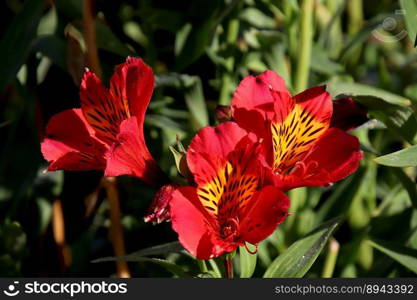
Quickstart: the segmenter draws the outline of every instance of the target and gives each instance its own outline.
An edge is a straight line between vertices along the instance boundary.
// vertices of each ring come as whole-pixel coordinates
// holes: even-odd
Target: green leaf
[[[417,193],[416,184],[402,169],[398,168],[394,168],[393,171],[404,188],[407,192],[414,208],[417,209]]]
[[[376,158],[375,161],[379,164],[387,166],[396,167],[412,167],[417,166],[417,145],[415,145],[408,148],[398,151],[385,155]]]
[[[151,125],[157,127],[158,127],[164,130],[169,129],[171,129],[177,132],[177,134],[183,134],[185,131],[184,126],[183,126],[177,122],[176,122],[171,119],[161,115],[155,115],[157,114],[153,115],[147,115],[145,122],[146,125]]]
[[[191,277],[191,275],[189,274],[176,264],[167,260],[156,258],[137,257],[139,258],[133,261],[140,262],[148,262],[156,264],[162,267],[173,274],[179,277],[184,278]]]
[[[246,244],[246,246],[246,247],[240,247],[239,247],[240,269],[240,278],[251,278],[255,270],[257,259],[257,253],[252,254],[248,252],[247,249],[246,249],[247,246],[251,252],[255,250],[256,250],[255,246]]]
[[[380,241],[369,241],[370,244],[376,249],[380,251],[390,257],[394,260],[415,273],[417,273],[417,249],[415,249],[398,245],[394,245],[390,240],[390,242]]]
[[[66,55],[67,47],[66,41],[56,36],[52,35],[44,35],[39,37],[34,41],[33,46],[34,50],[41,53],[45,56],[49,58],[49,59],[63,70],[66,71],[67,69]]]
[[[156,258],[149,258],[144,256],[157,255],[164,255],[169,253],[182,252],[183,248],[178,241],[164,244],[143,249],[130,254],[124,256],[112,257],[105,257],[96,259],[91,262],[93,263],[97,263],[113,261],[141,262],[149,262],[157,264],[161,266],[173,274],[182,277],[190,277],[190,275],[177,265],[167,260]]]
[[[416,46],[417,24],[417,2],[414,0],[400,0],[400,4],[401,8],[405,11],[404,18],[406,23],[407,31],[409,37],[414,47]]]
[[[333,216],[347,213],[351,205],[361,186],[363,176],[364,176],[364,168],[359,168],[355,173],[347,178],[342,182],[337,184],[330,195],[319,209],[316,215],[316,221],[321,222]]]
[[[387,15],[380,14],[366,22],[366,26],[356,33],[342,50],[337,61],[340,62],[345,62],[354,55],[357,55],[355,51],[357,48],[359,46],[366,42],[369,37],[369,35],[374,34],[376,30],[380,27],[384,19]]]
[[[173,147],[174,146],[169,146],[169,148],[174,157],[175,162],[177,169],[180,174],[186,178],[190,178],[188,177],[191,176],[190,171],[187,164],[186,157],[186,152],[178,138],[177,142],[178,146],[178,150]]]
[[[330,236],[331,236],[341,221],[341,217],[337,217],[323,224],[311,232],[301,239],[292,244],[291,246],[275,259],[271,265],[266,271],[263,278],[280,278],[285,277],[296,278],[300,278],[304,276],[313,264],[322,250]]]
[[[108,26],[100,22],[96,22],[97,40],[97,44],[98,48],[105,50],[112,53],[117,54],[124,57],[131,55],[135,55],[135,53],[128,48],[118,38],[111,30]]]
[[[0,235],[2,239],[0,243],[0,248],[4,248],[7,252],[13,256],[18,257],[22,257],[27,250],[27,238],[26,234],[18,222],[11,222],[7,221],[0,229]]]
[[[202,83],[200,77],[196,76],[189,76],[183,75],[182,77],[184,81],[185,86],[188,87],[185,92],[185,99],[186,103],[191,115],[191,120],[193,125],[193,129],[197,131],[203,127],[209,125],[209,121],[207,108],[203,92]]]
[[[212,269],[211,274],[216,278],[222,278],[222,272],[220,264],[214,259],[213,259],[208,260],[208,261]]]
[[[407,98],[391,93],[387,91],[370,86],[362,84],[349,82],[344,82],[331,80],[327,84],[327,91],[334,97],[335,97],[341,94],[351,96],[366,96],[375,97],[389,103],[401,106],[411,106],[411,101]]]
[[[330,75],[330,76],[340,72],[344,71],[344,67],[340,64],[333,61],[329,59],[328,54],[325,50],[317,45],[316,44],[313,48],[311,55],[312,55],[311,66],[312,70],[325,75]]]
[[[0,94],[6,86],[15,76],[31,51],[31,45],[36,35],[37,27],[42,15],[42,11],[44,7],[45,1],[37,0],[25,1],[23,8],[14,19],[0,42]]]
[[[377,101],[379,99],[365,99],[371,97],[356,97],[357,100],[363,104],[368,107],[370,116],[380,121],[386,125],[388,129],[398,136],[402,138],[406,141],[411,144],[415,144],[415,138],[417,130],[417,122],[416,117],[409,108],[390,104],[382,102],[381,100]]]
[[[183,91],[187,107],[190,113],[191,121],[192,128],[197,131],[203,127],[209,125],[209,120],[207,107],[204,96],[201,79],[197,76],[191,76],[182,74],[172,73],[170,74],[160,75],[156,77],[156,86],[160,87],[164,86],[168,86],[176,88]]]
[[[169,243],[163,244],[143,249],[124,256],[112,257],[105,257],[93,260],[94,263],[100,262],[113,261],[136,261],[141,258],[146,256],[157,255],[162,255],[179,252],[183,250],[183,248],[179,242],[171,242]]]
[[[186,23],[176,34],[174,52],[177,57],[181,52],[183,49],[185,43],[190,32],[192,28],[192,24],[190,23]]]
[[[248,23],[252,26],[262,28],[269,29],[273,29],[277,25],[273,17],[271,17],[265,14],[259,10],[255,8],[247,8],[242,11],[241,11],[239,15],[239,19]]]
[[[189,16],[192,26],[185,40],[180,42],[183,45],[178,53],[175,65],[173,69],[179,71],[196,61],[201,55],[203,55],[213,36],[216,26],[213,26],[222,8],[220,0],[215,0],[213,1],[194,1],[190,7],[190,11],[195,10],[195,12]]]

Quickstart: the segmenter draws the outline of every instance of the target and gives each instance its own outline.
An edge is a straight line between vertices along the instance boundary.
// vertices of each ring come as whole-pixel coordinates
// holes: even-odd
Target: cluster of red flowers
[[[106,89],[92,72],[85,72],[80,88],[81,108],[64,111],[50,119],[41,147],[43,155],[50,163],[48,170],[103,170],[105,176],[133,175],[159,188],[154,198],[149,215],[144,219],[154,222],[170,219],[182,245],[193,255],[201,259],[209,259],[232,251],[246,243],[257,244],[270,235],[288,214],[289,200],[284,193],[290,189],[303,186],[325,186],[342,179],[356,170],[362,157],[357,138],[345,132],[366,121],[366,113],[350,97],[333,101],[324,86],[314,87],[294,96],[289,93],[282,78],[272,71],[267,71],[257,77],[249,76],[243,79],[236,91],[230,107],[222,107],[221,114],[225,122],[213,127],[206,127],[200,130],[190,143],[186,155],[187,165],[192,176],[189,186],[179,186],[169,180],[153,158],[146,145],[143,130],[146,109],[150,101],[154,85],[153,71],[140,59],[128,58],[126,62],[118,66],[110,81],[110,88]]]

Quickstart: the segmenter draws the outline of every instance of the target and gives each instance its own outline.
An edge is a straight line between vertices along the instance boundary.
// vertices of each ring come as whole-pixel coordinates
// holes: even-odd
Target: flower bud
[[[170,221],[169,205],[170,199],[171,201],[172,194],[179,185],[175,183],[171,183],[164,185],[158,190],[153,198],[147,214],[144,218],[144,222],[151,222],[155,225],[163,222],[164,221]]]

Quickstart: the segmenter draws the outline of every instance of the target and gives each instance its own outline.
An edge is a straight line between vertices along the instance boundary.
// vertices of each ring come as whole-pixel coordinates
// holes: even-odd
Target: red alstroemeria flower
[[[258,139],[263,140],[263,163],[270,168],[271,177],[276,186],[284,191],[301,186],[327,185],[344,178],[356,170],[362,157],[357,138],[346,133],[343,129],[352,129],[349,124],[332,119],[333,111],[333,102],[329,93],[327,93],[324,86],[314,87],[292,97],[286,88],[284,80],[278,75],[272,71],[267,71],[257,77],[249,76],[243,79],[235,92],[231,107],[234,120],[243,128],[257,135]],[[343,102],[336,109],[338,116],[349,116],[348,112],[344,113],[340,110],[352,107],[356,104],[350,99]],[[340,124],[341,128],[330,127],[331,123],[336,126]]]
[[[64,111],[52,117],[48,124],[45,137],[41,145],[42,154],[50,164],[48,171],[63,170],[103,170],[106,176],[130,175],[138,177],[147,183],[153,185],[161,185],[161,180],[165,182],[165,176],[151,155],[145,143],[143,128],[146,110],[150,101],[154,86],[154,76],[151,68],[140,59],[129,57],[126,62],[118,66],[110,81],[110,88],[106,89],[94,73],[88,71],[84,74],[80,88],[81,108]]]
[[[272,186],[264,186],[263,181],[264,168],[258,159],[258,150],[259,144],[254,142],[248,135],[246,131],[233,122],[227,122],[214,127],[205,127],[194,137],[187,151],[187,163],[198,187],[179,187],[173,194],[170,203],[171,222],[174,230],[178,233],[181,244],[193,255],[200,259],[209,259],[232,251],[246,243],[257,244],[271,234],[280,223],[285,219],[289,205],[289,200],[283,192]]]

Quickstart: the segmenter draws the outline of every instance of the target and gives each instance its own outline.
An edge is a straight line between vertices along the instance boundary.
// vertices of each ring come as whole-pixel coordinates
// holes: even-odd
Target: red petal
[[[114,142],[118,133],[119,126],[121,122],[131,116],[136,116],[140,131],[142,132],[145,115],[146,110],[149,104],[154,86],[154,78],[152,70],[140,59],[129,57],[125,63],[119,65],[116,69],[110,81],[110,90],[106,89],[98,78],[91,72],[86,72],[83,77],[80,89],[81,104],[85,117],[97,133],[97,136],[106,141],[109,145]]]
[[[107,147],[94,137],[94,132],[85,119],[80,109],[73,109],[64,111],[52,117],[47,126],[45,139],[41,142],[41,150],[44,157],[51,164],[47,170],[99,170],[104,169],[105,163],[104,154]]]
[[[273,166],[274,170],[282,174],[287,172],[293,167],[296,162],[301,161],[316,142],[326,131],[329,126],[332,109],[332,101],[330,95],[325,91],[324,87],[317,87],[306,90],[302,93],[295,96],[293,101],[296,105],[292,106],[278,101],[275,102],[275,110],[276,112],[275,119],[271,126],[272,137],[273,141],[274,161]]]
[[[194,256],[200,259],[208,259],[222,255],[225,251],[220,245],[216,243],[216,239],[211,224],[215,222],[215,221],[202,207],[197,197],[197,192],[196,188],[190,187],[179,187],[173,194],[170,204],[170,210],[172,226],[174,230],[178,233],[180,243]]]
[[[329,123],[333,112],[333,104],[331,96],[325,89],[325,86],[318,86],[306,90],[294,96],[295,103],[299,104],[303,110],[307,111],[311,115],[315,117],[313,118],[322,123]]]
[[[232,108],[244,108],[248,110],[259,109],[273,109],[272,103],[274,102],[273,96],[271,94],[271,90],[283,93],[289,95],[289,93],[286,88],[284,79],[274,72],[269,70],[256,77],[248,76],[243,79],[237,88],[232,101]]]
[[[117,136],[117,142],[112,145],[106,155],[107,159],[107,164],[105,172],[105,176],[133,175],[140,178],[145,182],[151,185],[158,185],[162,184],[166,181],[166,177],[149,152],[143,136],[139,130],[136,117],[131,117],[121,123],[120,128],[120,132]]]
[[[256,77],[248,76],[242,80],[237,89],[232,100],[232,106],[233,117],[240,126],[246,130],[254,133],[258,135],[258,137],[264,137],[269,128],[267,120],[270,120],[274,114],[274,102],[279,102],[278,107],[282,107],[282,103],[285,103],[285,107],[290,103],[292,103],[291,96],[285,86],[285,82],[279,75],[272,71],[269,70]]]
[[[331,127],[335,127],[347,131],[351,130],[363,124],[368,120],[367,115],[367,110],[363,108],[356,102],[351,98],[344,98],[333,101],[333,114],[331,120]]]
[[[359,167],[359,162],[362,158],[362,153],[360,150],[360,145],[358,140],[355,136],[350,135],[339,129],[333,128],[328,130],[326,134],[319,140],[312,151],[305,159],[306,164],[316,161],[320,169],[326,170],[329,174],[330,183],[340,180],[354,172]]]
[[[237,124],[248,132],[254,133],[258,138],[262,138],[266,139],[270,130],[270,123],[265,115],[261,111],[255,110],[248,110],[244,108],[235,108],[233,112],[233,117]]]
[[[336,128],[331,128],[323,135],[303,161],[302,166],[289,175],[277,176],[276,181],[277,187],[286,190],[302,186],[324,186],[340,180],[353,173],[359,167],[359,163],[362,158],[362,153],[360,150],[358,138],[348,134],[341,130]]]
[[[242,141],[243,138],[247,136],[247,132],[243,129],[233,122],[226,122],[214,127],[206,127],[200,130],[191,142],[187,152],[187,163],[191,172],[194,174],[196,183],[199,184],[203,184],[211,180],[225,164],[229,155],[236,147],[238,143]]]
[[[248,242],[252,244],[256,244],[268,237],[285,218],[289,207],[289,200],[285,194],[273,186],[267,186],[255,194],[248,204],[248,206],[241,224],[240,229],[241,240]]]
[[[88,71],[83,76],[80,88],[81,107],[85,117],[88,122],[95,131],[97,137],[101,139],[109,145],[115,142],[118,131],[118,127],[122,120],[127,118],[129,114],[126,107],[121,101],[121,99],[113,98],[108,91],[102,84],[99,78],[93,73]]]
[[[128,57],[125,63],[118,66],[110,81],[110,92],[116,99],[125,99],[128,103],[129,108],[132,116],[136,116],[139,127],[142,131],[145,115],[145,113],[150,101],[154,87],[154,75],[152,69],[139,58]]]

